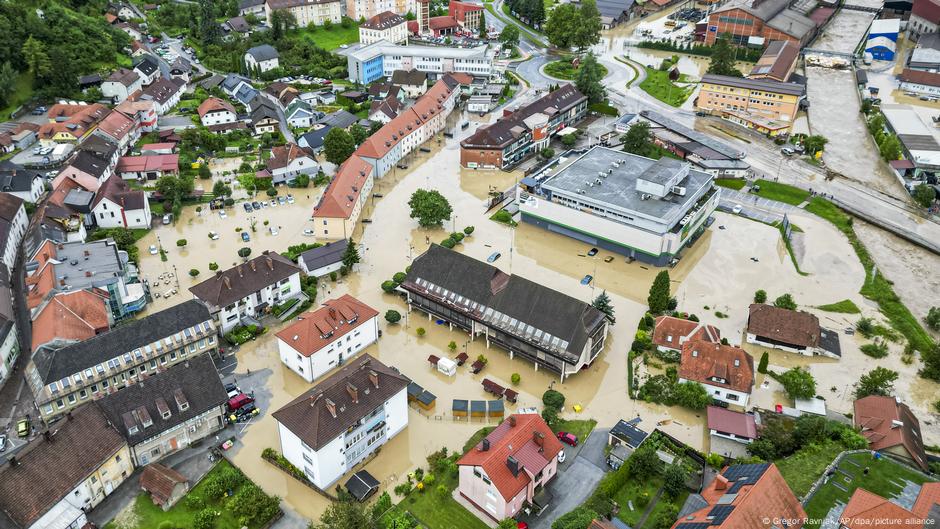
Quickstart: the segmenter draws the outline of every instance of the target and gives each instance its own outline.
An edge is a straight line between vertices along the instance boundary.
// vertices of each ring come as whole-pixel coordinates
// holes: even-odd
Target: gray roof
[[[38,171],[25,169],[10,165],[4,165],[0,170],[0,191],[13,192],[29,192],[32,188],[33,182],[37,179],[41,179],[42,175]]]
[[[110,160],[118,150],[118,146],[108,139],[100,135],[95,134],[86,138],[78,147],[79,152],[84,151],[92,153],[104,160]]]
[[[161,433],[215,408],[223,406],[227,400],[227,394],[210,354],[201,354],[184,362],[175,365],[122,390],[105,396],[97,402],[111,422],[132,446]],[[170,408],[171,416],[166,420],[157,409],[156,400],[161,398]],[[180,393],[189,408],[182,412],[176,401]],[[148,415],[153,424],[144,428],[143,421]],[[131,426],[137,427],[137,433],[131,434],[127,429]]]
[[[923,35],[918,39],[917,44],[911,54],[909,66],[912,68],[935,66],[940,62],[940,33],[928,33]]]
[[[628,422],[620,419],[610,431],[610,433],[633,448],[637,447],[647,438],[649,434],[643,430],[639,429],[635,424],[639,419],[632,420]]]
[[[796,38],[800,39],[816,27],[814,22],[803,14],[788,7],[790,0],[764,0],[757,2],[750,0],[732,0],[712,13],[716,14],[736,9],[740,9],[763,21],[770,26]]]
[[[277,50],[272,46],[267,44],[256,46],[248,49],[246,53],[252,56],[257,61],[262,61],[279,58]]]
[[[159,70],[159,64],[156,58],[148,54],[144,54],[141,58],[135,65],[134,69],[149,77]]]
[[[228,73],[225,77],[221,83],[221,87],[225,90],[230,92],[236,88],[242,83],[246,83],[250,85],[250,81],[246,78],[238,74],[234,73]]]
[[[805,91],[805,87],[795,83],[782,82],[766,79],[751,79],[738,77],[709,74],[705,74],[700,82],[705,83],[710,83],[743,88],[797,96],[802,96]]]
[[[333,113],[328,114],[319,120],[318,123],[344,129],[349,127],[358,121],[358,118],[353,114],[343,109],[341,109]]]
[[[127,254],[119,250],[112,238],[92,241],[64,243],[57,246],[55,250],[55,260],[49,262],[44,266],[53,266],[56,285],[69,288],[75,290],[96,287],[104,287],[115,282],[126,274]],[[37,263],[33,261],[27,264],[27,270],[35,269]]]
[[[618,19],[630,11],[634,3],[634,0],[597,0],[597,7],[602,17],[609,17],[612,19]]]
[[[250,105],[252,108],[250,116],[252,122],[258,122],[266,118],[277,120],[279,119],[278,114],[272,103],[259,94],[252,100]]]
[[[77,155],[73,159],[70,165],[83,172],[100,179],[110,167],[110,160],[98,156],[91,151],[85,150],[79,150]]]
[[[228,269],[224,271],[217,271],[213,277],[188,288],[197,298],[216,307],[224,307],[273,284],[299,273],[301,269],[288,259],[276,253],[267,252],[247,262]]]
[[[664,169],[678,170],[678,166],[671,165],[676,161],[659,163],[655,160],[603,147],[597,147],[589,151],[560,171],[542,181],[542,188],[582,197],[622,210],[633,216],[641,216],[665,221],[678,213],[690,210],[699,197],[701,188],[712,186],[712,175],[696,170],[690,170],[688,176],[676,184],[688,189],[684,196],[671,193],[664,199],[653,198],[645,200],[636,189],[636,180],[653,167],[658,166]],[[602,185],[587,185],[596,181],[600,172],[606,172],[616,161],[620,164],[603,181]]]
[[[517,127],[528,129],[524,122],[527,118],[537,113],[543,113],[554,115],[559,112],[565,112],[587,99],[574,85],[569,83],[562,86],[524,107],[518,109],[508,116],[502,118],[492,124],[485,126],[480,126],[475,133],[461,142],[461,146],[465,148],[502,148],[511,143],[521,134],[513,130]]]
[[[47,384],[61,379],[129,352],[197,326],[198,333],[215,334],[215,330],[207,323],[212,320],[208,308],[197,300],[190,300],[136,320],[118,326],[107,332],[57,350],[42,349],[35,354],[33,360],[43,382]]]
[[[240,0],[239,5],[239,9],[242,10],[253,7],[263,5],[265,2],[265,0]]]
[[[323,146],[325,136],[333,127],[327,125],[320,128],[311,130],[301,136],[301,138],[309,150],[310,149],[317,149]]]
[[[428,77],[426,72],[421,71],[414,69],[408,71],[402,70],[395,70],[391,77],[391,83],[394,85],[405,85],[414,86],[426,83]]]
[[[311,271],[320,268],[334,264],[342,261],[342,257],[348,245],[347,239],[329,243],[323,246],[305,251],[298,258],[304,262],[307,269]]]

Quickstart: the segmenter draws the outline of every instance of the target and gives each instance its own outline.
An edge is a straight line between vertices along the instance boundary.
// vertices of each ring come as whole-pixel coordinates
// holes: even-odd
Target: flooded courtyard
[[[521,407],[540,406],[542,393],[552,386],[566,395],[565,418],[596,418],[600,427],[610,427],[620,418],[642,417],[640,427],[650,431],[657,427],[701,450],[708,450],[704,413],[627,399],[626,358],[639,319],[644,314],[649,286],[659,269],[622,259],[603,251],[592,258],[583,243],[523,223],[514,229],[489,220],[485,205],[490,191],[510,188],[522,174],[459,168],[459,138],[475,130],[474,123],[454,139],[437,138],[427,144],[432,152],[412,154],[406,170],[395,170],[376,182],[373,192],[382,198],[370,198],[354,238],[361,246],[362,262],[346,279],[321,281],[317,302],[348,293],[381,312],[392,308],[407,316],[394,326],[379,318],[383,337],[364,351],[400,371],[437,396],[436,408],[430,412],[411,410],[408,427],[363,466],[389,490],[440,447],[459,451],[465,440],[485,423],[478,420],[454,420],[450,412],[452,399],[488,400],[480,382],[486,377],[519,392],[517,404],[507,404],[507,414]],[[512,360],[498,346],[488,349],[482,340],[471,341],[465,332],[439,325],[420,312],[409,313],[400,297],[383,293],[379,285],[451,231],[474,225],[476,231],[455,249],[480,260],[497,251],[503,255],[494,265],[588,302],[605,289],[610,296],[617,318],[602,354],[591,367],[559,383],[557,376],[519,359]],[[790,292],[801,306],[820,315],[824,325],[837,330],[852,325],[857,318],[813,311],[812,306],[852,299],[869,316],[877,311],[857,294],[865,275],[845,237],[815,217],[794,216],[793,221],[804,230],[806,251],[800,266],[809,276],[798,275],[776,228],[718,212],[715,223],[670,272],[679,307],[720,328],[732,343],[742,343],[748,307],[757,288],[766,289],[771,299]],[[247,245],[255,256],[264,250],[284,251],[290,245],[315,241],[303,234],[321,189],[291,189],[296,203],[246,213],[239,202],[225,217],[188,207],[175,225],[158,227],[140,241],[141,274],[152,279],[175,270],[175,277],[155,290],[177,289],[177,294],[155,300],[150,311],[191,298],[186,288],[210,275],[208,264],[215,261],[223,269],[238,262],[237,249]],[[269,493],[277,494],[302,515],[315,520],[327,506],[326,499],[261,459],[262,449],[280,447],[272,413],[311,386],[279,362],[274,334],[276,325],[257,340],[243,345],[237,353],[237,374],[249,373],[262,381],[253,388],[271,402],[260,417],[237,428],[244,432],[232,452],[235,462]],[[843,336],[841,361],[771,352],[771,366],[807,365],[819,381],[819,392],[836,411],[850,411],[851,389],[846,386],[877,364],[860,353],[855,338]],[[418,188],[437,189],[449,200],[454,213],[443,229],[422,230],[409,215],[408,198]],[[447,355],[450,340],[473,358],[483,353],[490,363],[475,376],[464,367],[452,378],[433,370],[426,360],[429,355]],[[919,413],[926,410],[936,385],[919,389],[915,366],[897,366],[905,380],[897,388]],[[773,380],[763,389],[759,378],[753,402],[761,408],[787,402]],[[167,250],[167,262],[147,252],[150,244],[160,244]],[[236,226],[250,232],[251,241],[243,244]],[[590,286],[579,284],[585,273],[595,276]],[[763,349],[745,345],[757,361]],[[187,273],[192,267],[202,272],[194,281]],[[513,387],[511,374],[520,373],[521,383]],[[209,240],[208,231],[219,232],[219,240]],[[925,428],[925,436],[939,437],[938,432]],[[185,248],[176,247],[177,239],[188,239]],[[423,338],[416,335],[419,325],[428,331]],[[887,360],[900,358],[896,351]],[[276,236],[267,228],[278,227]]]

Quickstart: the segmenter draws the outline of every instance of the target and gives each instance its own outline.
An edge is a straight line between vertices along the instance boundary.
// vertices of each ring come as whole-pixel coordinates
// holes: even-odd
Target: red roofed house
[[[854,424],[861,429],[861,434],[868,439],[870,449],[889,453],[903,459],[925,471],[929,468],[923,443],[919,421],[906,404],[899,402],[895,397],[871,395],[854,401]]]
[[[757,464],[741,464],[725,467],[719,475],[703,489],[700,495],[706,506],[681,518],[673,525],[672,529],[691,527],[698,529],[778,529],[782,527],[789,529],[800,529],[805,525],[806,513],[774,464],[761,463]],[[783,526],[782,519],[791,522]]]
[[[757,423],[753,413],[744,413],[730,410],[717,406],[707,406],[707,423],[710,434],[710,444],[709,451],[733,458],[747,457],[746,446],[757,438]]]
[[[823,355],[839,359],[841,355],[841,347],[838,333],[822,328],[817,317],[807,312],[786,309],[765,304],[751,304],[749,308],[746,342],[810,356],[815,355]]]
[[[354,154],[342,164],[313,211],[313,227],[314,235],[318,240],[322,239],[331,240],[348,239],[353,233],[364,203],[368,199],[374,182],[373,167],[357,155]]]
[[[140,132],[136,119],[128,116],[118,110],[113,110],[108,116],[99,123],[95,133],[102,136],[118,146],[118,153],[123,154],[129,146],[134,144],[140,138]]]
[[[165,175],[173,175],[178,174],[179,168],[178,164],[179,154],[167,154],[165,155],[133,156],[125,156],[120,158],[118,162],[116,172],[122,179],[154,180]]]
[[[376,341],[378,337],[378,311],[347,294],[339,298],[325,301],[322,307],[313,312],[307,312],[298,317],[295,323],[277,333],[278,348],[282,362],[309,383],[342,364]]]
[[[38,134],[41,144],[45,147],[53,146],[57,143],[76,143],[94,130],[97,124],[109,114],[110,110],[104,105],[96,103],[90,105],[80,104],[73,105],[65,104],[58,104],[51,106],[48,112],[49,123],[41,125]]]
[[[281,146],[276,146],[271,149],[271,155],[266,162],[266,169],[271,176],[273,184],[289,183],[295,180],[298,175],[305,174],[311,176],[315,175],[319,169],[317,162],[295,143],[289,143]]]
[[[754,384],[754,372],[753,357],[742,349],[738,347],[705,341],[689,341],[682,346],[680,365],[678,371],[679,382],[691,381],[700,383],[714,399],[746,407]]]
[[[703,340],[716,343],[720,341],[720,332],[716,327],[689,320],[666,315],[657,317],[651,339],[660,351],[670,351],[679,352],[685,342],[692,340]]]
[[[156,130],[158,119],[156,103],[152,100],[145,100],[131,101],[127,100],[116,106],[115,109],[127,115],[135,118],[138,124],[138,127],[141,132],[148,132]],[[166,132],[174,132],[170,130]]]
[[[490,434],[458,460],[459,474],[458,493],[479,509],[474,513],[481,517],[481,512],[493,520],[498,521],[515,516],[525,503],[534,504],[536,489],[546,485],[557,473],[557,455],[562,449],[561,444],[540,415],[534,414],[513,414],[495,428]]]
[[[839,529],[868,529],[874,527],[889,529],[930,529],[940,520],[940,482],[930,482],[923,484],[910,511],[878,495],[861,488],[856,489],[839,518]]]
[[[202,125],[208,127],[233,123],[237,120],[237,112],[231,103],[215,97],[209,97],[197,109]]]
[[[105,290],[79,290],[57,293],[46,304],[41,306],[32,321],[32,347],[33,353],[45,345],[55,348],[91,338],[110,329],[111,313],[107,305],[108,296]]]
[[[131,189],[118,175],[112,175],[98,190],[92,205],[92,215],[99,228],[110,228],[121,227],[131,229],[149,229],[152,216],[149,201],[144,191]]]
[[[164,511],[168,510],[180,499],[184,496],[189,489],[189,483],[185,476],[173,469],[157,463],[152,463],[143,468],[139,481],[141,489],[149,493],[154,504],[161,507]]]

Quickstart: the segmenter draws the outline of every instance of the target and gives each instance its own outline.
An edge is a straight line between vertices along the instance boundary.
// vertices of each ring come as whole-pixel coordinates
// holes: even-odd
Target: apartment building
[[[28,226],[28,218],[24,204],[24,200],[10,193],[0,193],[0,260],[8,269],[12,269],[19,253],[20,243],[23,239]]]
[[[805,95],[805,86],[796,83],[782,82],[766,79],[753,79],[707,74],[702,78],[700,92],[695,104],[697,109],[718,115],[726,119],[765,134],[774,135],[789,131],[799,109],[800,102]]]
[[[417,69],[437,78],[447,73],[466,73],[475,77],[489,77],[493,72],[493,62],[496,50],[488,45],[483,45],[473,48],[436,47],[411,45],[399,46],[384,40],[379,40],[347,54],[349,81],[368,84],[381,78],[390,76],[396,70],[406,70]]]
[[[390,12],[404,17],[408,13],[416,13],[418,2],[415,0],[347,0],[343,3],[344,15],[353,20],[358,20],[361,18],[369,19],[384,12]]]
[[[373,16],[367,19],[367,21],[359,26],[360,43],[365,46],[380,41],[385,41],[394,44],[407,44],[408,35],[407,26],[407,22],[404,17],[391,11],[384,11]]]
[[[338,25],[342,20],[341,0],[267,0],[265,4],[265,16],[270,27],[272,21],[271,16],[274,11],[281,10],[289,12],[293,17],[298,27],[306,27],[312,25],[321,26],[327,21]]]
[[[342,164],[334,177],[330,182],[313,211],[312,215],[314,236],[319,240],[344,240],[351,237],[363,208],[370,195],[374,182],[373,166],[355,154]]]

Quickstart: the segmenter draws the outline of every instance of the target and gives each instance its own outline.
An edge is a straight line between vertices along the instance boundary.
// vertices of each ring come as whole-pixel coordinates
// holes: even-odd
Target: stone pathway
[[[642,515],[635,526],[639,528],[643,527],[647,520],[653,509],[660,499],[663,493],[663,488],[660,488],[650,502]]]

